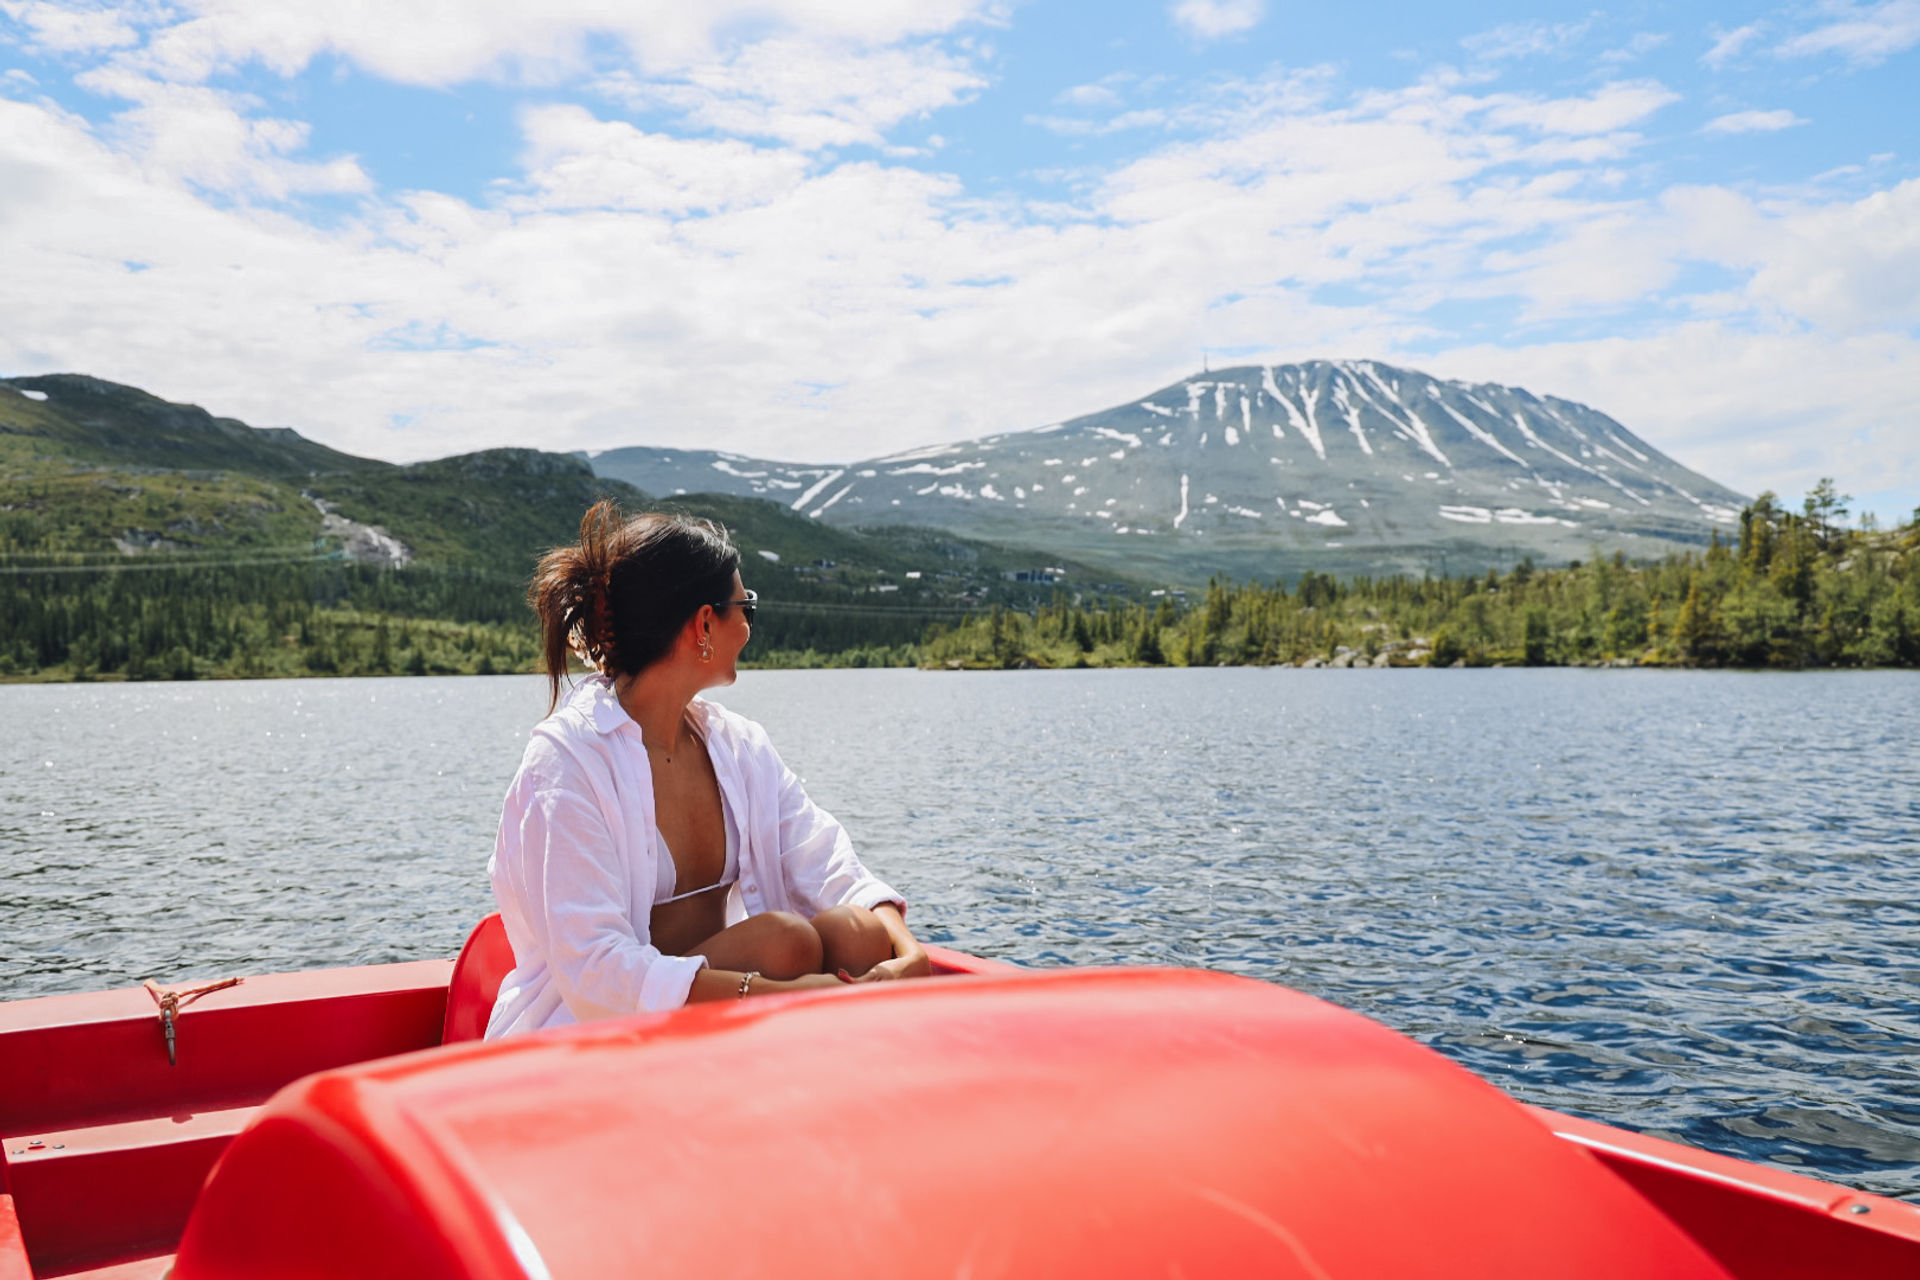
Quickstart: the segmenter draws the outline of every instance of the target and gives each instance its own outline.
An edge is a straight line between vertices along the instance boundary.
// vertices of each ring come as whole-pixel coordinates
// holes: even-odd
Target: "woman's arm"
[[[891,958],[874,963],[871,959],[836,961],[829,943],[827,964],[846,963],[872,966],[859,978],[833,973],[803,973],[785,981],[754,972],[749,982],[745,968],[754,964],[751,951],[722,945],[728,937],[752,929],[757,921],[766,921],[772,917],[750,918],[702,945],[722,947],[709,955],[720,960],[718,966],[705,969],[692,978],[686,998],[689,1004],[816,989],[831,989],[841,985],[930,975],[931,960],[906,925],[899,906],[886,902],[873,910],[840,908],[812,922],[822,931],[822,942],[827,943],[825,921],[830,918],[839,929],[851,925],[866,935],[865,954],[869,957],[878,949],[871,935],[874,930],[884,931]]]
[[[791,907],[810,918],[838,905],[873,909],[881,904],[903,902],[905,897],[869,871],[859,859],[844,828],[832,815],[812,802],[800,780],[768,745],[763,744],[751,767],[773,780],[777,823],[774,833],[781,870]]]
[[[742,998],[741,987],[744,972],[721,969],[705,968],[695,975],[687,996],[687,1003],[718,1002]],[[752,997],[817,989],[836,989],[845,985],[843,980],[832,974],[808,974],[785,980],[768,978],[756,972],[745,994]]]
[[[871,909],[886,930],[893,952],[893,957],[876,965],[866,974],[852,981],[865,982],[928,976],[932,973],[930,957],[909,929],[899,907],[891,902],[884,902]]]
[[[516,923],[532,938],[534,957],[545,964],[553,988],[576,1021],[677,1007],[704,959],[662,955],[632,918],[628,871],[591,786],[569,759],[536,738],[506,799],[493,864],[493,888],[512,931]]]

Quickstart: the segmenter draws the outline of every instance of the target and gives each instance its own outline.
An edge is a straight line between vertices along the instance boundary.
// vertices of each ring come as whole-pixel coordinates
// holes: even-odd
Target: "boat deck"
[[[440,1047],[446,1025],[452,961],[422,962],[255,977],[192,1002],[178,1019],[177,1064],[170,1067],[155,1005],[140,987],[0,1004],[0,1280],[87,1276],[105,1280],[158,1280],[167,1274],[208,1173],[262,1104],[286,1085],[314,1073]],[[1833,1275],[1920,1274],[1920,1207],[1538,1109],[1525,1109],[1551,1132],[1586,1151],[1741,1280]],[[1016,972],[1011,967],[931,947],[940,973]]]
[[[177,1019],[177,1065],[170,1066],[155,1004],[142,988],[0,1003],[0,1192],[20,1239],[12,1256],[31,1265],[9,1274],[4,1226],[0,1228],[0,1280],[72,1275],[139,1276],[163,1273],[208,1171],[255,1110],[282,1086],[312,1072],[439,1045],[452,962],[435,961],[260,976],[196,1000]]]

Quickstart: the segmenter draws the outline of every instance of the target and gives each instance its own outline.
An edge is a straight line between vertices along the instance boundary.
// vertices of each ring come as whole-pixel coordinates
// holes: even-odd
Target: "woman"
[[[549,716],[536,727],[504,806],[490,877],[517,963],[501,986],[487,1037],[705,1001],[926,975],[928,956],[904,923],[904,899],[861,866],[841,825],[813,804],[758,725],[696,695],[733,682],[737,657],[749,639],[756,598],[740,582],[738,553],[720,527],[703,520],[654,513],[626,519],[606,500],[586,512],[578,545],[554,549],[542,560],[528,596],[540,620],[550,691]],[[570,649],[580,652],[601,671],[559,698]]]

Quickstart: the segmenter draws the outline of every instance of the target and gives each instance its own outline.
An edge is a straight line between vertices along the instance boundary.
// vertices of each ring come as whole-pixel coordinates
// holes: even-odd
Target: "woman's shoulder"
[[[609,739],[628,719],[602,676],[580,681],[555,710],[533,727],[524,753],[517,782],[539,789],[565,788],[575,783],[585,772],[597,772],[592,763],[607,756]]]
[[[578,742],[570,742],[550,730],[549,722],[543,721],[530,736],[510,790],[516,793],[529,794],[551,791],[591,790],[590,776],[594,771],[580,750]]]
[[[757,722],[718,703],[698,696],[693,704],[704,717],[708,732],[737,749],[770,749],[770,740],[764,728]]]

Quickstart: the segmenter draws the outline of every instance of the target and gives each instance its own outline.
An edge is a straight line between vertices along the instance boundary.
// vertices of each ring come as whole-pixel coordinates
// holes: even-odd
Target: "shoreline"
[[[1490,662],[1433,665],[1422,662],[1350,663],[1311,660],[1304,662],[1186,664],[1121,662],[1056,665],[1033,662],[999,666],[989,664],[929,663],[902,664],[842,663],[740,664],[742,674],[766,672],[886,670],[947,674],[1049,671],[1186,670],[1249,669],[1303,671],[1583,670],[1587,671],[1716,672],[1768,675],[1859,673],[1920,671],[1912,666],[1808,666],[1800,667],[1711,665],[1669,661],[1598,660],[1560,663]],[[461,672],[302,672],[212,673],[186,678],[132,678],[119,671],[78,677],[48,672],[0,675],[0,687],[63,685],[145,685],[152,686],[316,680],[411,680],[423,678],[541,678],[543,673],[532,671]]]

